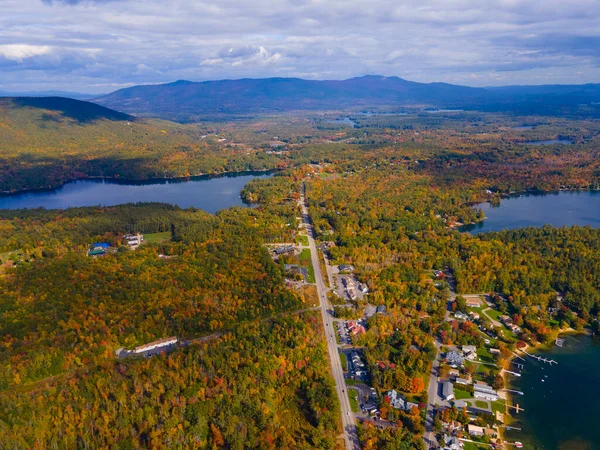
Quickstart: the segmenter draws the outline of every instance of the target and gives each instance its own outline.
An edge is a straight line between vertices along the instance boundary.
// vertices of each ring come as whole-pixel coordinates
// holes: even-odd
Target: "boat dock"
[[[549,360],[540,356],[534,355],[529,353],[525,350],[523,350],[523,354],[524,353],[532,358],[537,360],[541,362],[547,363],[551,365],[554,364],[558,364],[557,362],[553,360]]]

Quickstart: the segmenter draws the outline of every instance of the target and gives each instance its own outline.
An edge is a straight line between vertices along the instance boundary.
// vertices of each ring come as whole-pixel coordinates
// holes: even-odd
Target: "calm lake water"
[[[340,119],[327,120],[327,124],[340,125],[349,126],[353,128],[356,126],[356,122],[351,119],[347,117]]]
[[[510,377],[510,380],[515,389],[523,392],[524,396],[514,396],[513,401],[518,403],[525,410],[516,416],[518,423],[513,425],[523,428],[522,432],[510,431],[507,436],[510,441],[521,441],[526,449],[563,450],[591,450],[600,448],[600,427],[598,421],[600,410],[600,346],[587,336],[567,336],[563,348],[556,347],[546,352],[536,351],[535,353],[558,362],[558,365],[549,365],[528,358],[521,378]]]
[[[491,231],[498,231],[526,227],[540,227],[548,223],[556,227],[577,225],[584,226],[588,225],[600,229],[600,192],[596,191],[564,191],[553,193],[531,193],[509,198],[502,200],[500,206],[495,207],[486,202],[475,206],[484,211],[486,218],[482,223],[462,227],[460,231],[468,231],[474,234]]]
[[[526,141],[521,144],[526,145],[532,145],[536,146],[543,145],[571,145],[575,142],[569,139],[553,139],[551,140]]]
[[[272,176],[272,174],[263,172],[246,172],[246,173],[196,177],[188,179],[157,180],[138,182],[133,181],[89,179],[70,182],[57,189],[6,195],[0,195],[0,209],[36,208],[41,207],[48,209],[63,209],[71,207],[92,206],[100,205],[107,206],[133,202],[163,202],[177,205],[183,208],[194,207],[213,213],[221,209],[236,206],[246,206],[240,197],[240,192],[249,181],[258,177],[262,178]]]

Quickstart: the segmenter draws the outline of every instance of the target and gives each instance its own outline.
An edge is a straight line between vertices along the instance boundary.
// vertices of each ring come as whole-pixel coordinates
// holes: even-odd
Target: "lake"
[[[104,179],[89,179],[70,182],[56,189],[35,191],[5,195],[0,195],[0,209],[38,208],[43,207],[47,209],[63,209],[71,207],[94,206],[98,205],[109,206],[133,202],[163,202],[177,205],[183,208],[194,207],[213,213],[221,209],[236,206],[247,206],[240,197],[240,192],[251,179],[270,177],[273,173],[261,172],[244,172],[244,173],[194,177],[187,179],[166,179],[143,181]]]
[[[346,118],[329,120],[325,121],[329,124],[336,125],[351,126],[353,129],[356,125],[356,122],[352,120],[348,117],[344,117]]]
[[[569,139],[550,139],[552,140],[547,140],[529,141],[523,142],[520,144],[527,145],[532,145],[536,146],[543,145],[570,145],[574,144],[574,141]]]
[[[483,210],[487,219],[478,224],[461,227],[461,231],[467,231],[473,234],[491,231],[498,231],[526,227],[540,227],[547,224],[557,227],[577,225],[584,226],[588,225],[600,229],[600,191],[562,191],[550,193],[529,193],[502,199],[500,206],[493,206],[489,203],[478,204],[475,207]]]
[[[508,441],[521,441],[526,449],[563,450],[590,450],[600,448],[600,428],[597,424],[597,419],[600,413],[600,397],[598,396],[600,383],[600,346],[587,336],[566,336],[563,348],[555,347],[549,351],[534,352],[559,363],[551,366],[528,358],[521,378],[510,377],[511,384],[515,389],[523,392],[524,396],[517,395],[512,399],[525,409],[516,416],[518,423],[513,425],[522,428],[522,432],[511,431],[507,433]]]

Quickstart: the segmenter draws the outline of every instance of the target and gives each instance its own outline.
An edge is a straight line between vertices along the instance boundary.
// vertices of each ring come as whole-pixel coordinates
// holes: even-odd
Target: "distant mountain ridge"
[[[92,100],[113,109],[141,116],[150,116],[179,121],[191,120],[202,115],[221,114],[235,114],[305,110],[327,110],[357,108],[420,106],[424,107],[474,109],[489,111],[520,111],[528,113],[548,113],[557,108],[567,107],[572,108],[580,104],[590,104],[600,101],[600,84],[593,84],[577,86],[514,86],[494,88],[477,88],[441,83],[422,83],[405,80],[401,78],[370,75],[362,77],[340,80],[307,80],[296,78],[280,78],[248,79],[193,82],[184,80],[158,85],[144,85],[125,88]]]
[[[62,97],[75,99],[82,100],[87,100],[101,96],[97,94],[90,94],[74,92],[54,90],[47,90],[45,91],[24,91],[18,92],[0,91],[0,98],[3,97]]]

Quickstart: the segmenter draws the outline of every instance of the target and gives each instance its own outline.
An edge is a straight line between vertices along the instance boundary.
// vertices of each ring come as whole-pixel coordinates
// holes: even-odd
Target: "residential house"
[[[447,381],[442,383],[442,398],[445,400],[452,400],[455,398],[454,395],[454,390],[453,385],[451,382]]]
[[[462,354],[456,351],[452,350],[452,351],[447,352],[446,357],[445,356],[446,361],[451,367],[456,368],[462,366],[464,362],[464,358]]]
[[[477,308],[481,306],[481,301],[479,298],[475,297],[468,297],[470,298],[466,298],[466,306],[472,308]]]
[[[472,424],[468,424],[467,429],[468,432],[470,436],[484,436],[485,432],[483,427],[477,426]]]
[[[457,438],[458,437],[445,435],[444,438],[444,450],[462,450],[463,448],[463,443]]]
[[[124,235],[122,239],[125,244],[129,246],[130,249],[135,250],[143,241],[143,235],[137,233],[134,235]]]
[[[455,312],[454,315],[457,320],[466,320],[470,317],[465,314],[459,311],[457,312]]]
[[[417,407],[418,409],[418,404],[406,401],[398,392],[394,390],[390,390],[385,396],[390,400],[390,404],[393,408],[408,411],[412,410],[412,408]]]
[[[466,385],[470,385],[471,383],[471,381],[465,378],[456,378],[455,383],[457,384]]]
[[[281,255],[289,253],[294,252],[294,248],[293,245],[285,245],[283,246],[275,247],[274,252],[276,255]]]
[[[472,311],[469,314],[470,318],[474,320],[479,320],[480,318],[480,314],[476,312]]]
[[[502,322],[502,323],[508,327],[513,324],[513,323],[512,319],[508,316],[504,315],[502,315],[497,318]]]
[[[521,328],[515,324],[513,323],[508,327],[513,333],[518,334],[522,333],[521,332]]]
[[[355,270],[354,266],[345,264],[343,264],[338,266],[339,272],[352,272]]]
[[[474,384],[474,397],[476,398],[494,401],[498,400],[499,397],[496,391],[490,386],[484,383],[478,382]]]
[[[477,360],[477,351],[476,347],[471,345],[466,345],[468,346],[462,346],[462,350],[466,359],[473,361]]]

